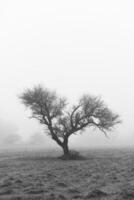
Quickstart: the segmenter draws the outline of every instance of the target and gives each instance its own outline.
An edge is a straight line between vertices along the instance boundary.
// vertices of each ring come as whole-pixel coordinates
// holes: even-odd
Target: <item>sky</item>
[[[21,1],[15,0],[0,0],[0,90],[1,94],[0,103],[0,136],[1,144],[14,143],[21,140],[33,142],[37,140],[36,132],[39,136],[38,144],[44,136],[44,145],[53,144],[49,138],[45,136],[43,127],[39,125],[39,123],[34,120],[29,119],[30,113],[21,103],[18,97],[26,88],[31,88],[37,84],[41,84],[48,88],[55,90],[62,96],[67,96],[70,102],[75,102],[82,94],[87,93],[101,96],[109,107],[114,111],[120,114],[123,123],[116,128],[113,132],[109,134],[110,139],[106,139],[103,134],[89,130],[82,136],[74,136],[71,140],[71,145],[78,146],[85,146],[89,147],[92,145],[108,146],[113,145],[134,145],[134,128],[133,124],[134,96],[134,80],[133,75],[134,57],[134,13],[133,11],[134,1],[115,0],[111,1],[101,0],[88,1],[76,0],[63,1],[25,0]]]

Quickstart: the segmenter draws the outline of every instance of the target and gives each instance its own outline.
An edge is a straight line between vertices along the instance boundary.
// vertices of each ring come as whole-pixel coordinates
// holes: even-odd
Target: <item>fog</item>
[[[58,94],[62,95],[67,97],[70,103],[74,103],[82,94],[87,93],[101,96],[109,107],[114,111],[120,114],[123,123],[117,127],[112,133],[109,133],[109,140],[103,134],[98,131],[94,131],[88,128],[83,135],[73,136],[70,140],[70,146],[75,147],[84,147],[99,146],[103,147],[120,146],[134,146],[134,140],[133,114],[134,106],[134,94],[133,90],[134,86],[133,69],[134,61],[133,57],[134,53],[134,15],[133,8],[134,4],[132,0],[128,2],[116,0],[110,2],[105,0],[83,1],[74,0],[65,2],[61,1],[26,0],[20,1],[14,0],[10,1],[6,0],[1,0],[0,5],[0,90],[1,94],[0,103],[0,145],[5,147],[9,146],[38,146],[51,147],[56,146],[52,140],[44,133],[44,127],[35,120],[29,119],[30,111],[26,110],[20,101],[18,97],[25,88],[28,88],[40,83],[46,87],[56,90]]]

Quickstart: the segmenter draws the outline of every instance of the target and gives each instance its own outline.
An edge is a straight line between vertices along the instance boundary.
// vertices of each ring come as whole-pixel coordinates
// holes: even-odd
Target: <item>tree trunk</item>
[[[69,151],[68,144],[67,145],[63,145],[63,149],[64,155],[69,155]]]
[[[62,145],[64,155],[67,156],[69,155],[69,151],[68,142],[68,138],[65,138],[64,140],[63,147]]]

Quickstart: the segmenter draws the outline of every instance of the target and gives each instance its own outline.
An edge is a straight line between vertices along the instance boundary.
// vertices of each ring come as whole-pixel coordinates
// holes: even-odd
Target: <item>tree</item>
[[[79,132],[83,132],[87,127],[92,127],[97,128],[101,131],[106,135],[108,131],[111,131],[116,124],[120,123],[119,115],[112,112],[105,104],[100,97],[93,96],[89,95],[83,95],[79,100],[76,105],[69,107],[66,98],[62,98],[58,96],[56,92],[50,90],[39,85],[31,89],[27,89],[21,94],[20,99],[23,101],[21,102],[33,112],[31,117],[37,119],[41,124],[45,125],[47,132],[51,137],[63,150],[65,156],[68,156],[70,152],[68,146],[68,140],[70,136]]]

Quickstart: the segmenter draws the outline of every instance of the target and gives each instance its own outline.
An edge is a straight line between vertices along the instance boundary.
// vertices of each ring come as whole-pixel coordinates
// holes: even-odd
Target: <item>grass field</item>
[[[134,150],[122,149],[110,150],[101,150],[91,150],[82,152],[87,159],[83,160],[67,161],[58,159],[57,157],[58,153],[54,154],[42,151],[38,151],[2,152],[0,154],[0,200],[4,199],[6,200],[10,199],[15,200],[25,199],[26,200],[71,200],[75,199],[80,200],[84,199],[103,200],[129,200],[134,199]]]

